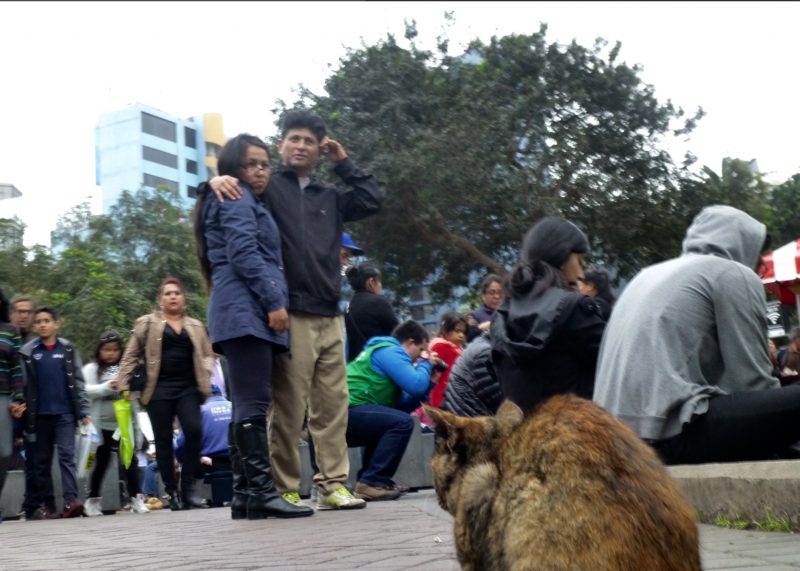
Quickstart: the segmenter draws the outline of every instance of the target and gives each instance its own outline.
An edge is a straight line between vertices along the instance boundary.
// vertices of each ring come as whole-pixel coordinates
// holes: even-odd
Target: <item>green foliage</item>
[[[773,233],[773,246],[778,247],[800,237],[800,217],[796,216],[800,203],[800,174],[795,174],[788,180],[772,189],[770,200],[771,223],[770,228]]]
[[[187,289],[188,314],[205,320],[207,301],[193,246],[193,236],[189,217],[172,191],[160,188],[156,190],[142,189],[134,193],[125,192],[108,216],[93,216],[88,204],[77,205],[61,218],[53,235],[53,254],[40,246],[27,250],[0,251],[0,283],[11,295],[25,293],[57,308],[62,316],[61,335],[75,342],[85,360],[90,360],[101,332],[112,327],[127,337],[136,317],[154,310],[158,285],[166,276],[176,276],[183,281]],[[0,219],[0,233],[5,222]]]
[[[455,288],[488,271],[504,274],[516,261],[519,243],[526,230],[543,215],[559,214],[581,225],[590,236],[596,260],[616,266],[623,276],[677,252],[682,234],[674,228],[681,218],[679,182],[685,174],[660,147],[666,137],[690,133],[702,111],[688,118],[671,104],[658,102],[652,87],[641,82],[639,67],[618,63],[619,44],[609,51],[601,39],[588,49],[574,42],[566,46],[547,42],[544,25],[537,33],[473,41],[464,55],[450,56],[446,38],[439,38],[437,54],[416,48],[413,24],[405,35],[411,46],[402,48],[391,35],[376,44],[349,51],[325,85],[326,96],[301,90],[301,104],[312,106],[327,119],[331,134],[346,145],[349,153],[379,176],[385,185],[386,201],[382,213],[361,223],[355,233],[384,270],[387,286],[402,294],[433,277],[432,292],[437,299],[449,297]]]

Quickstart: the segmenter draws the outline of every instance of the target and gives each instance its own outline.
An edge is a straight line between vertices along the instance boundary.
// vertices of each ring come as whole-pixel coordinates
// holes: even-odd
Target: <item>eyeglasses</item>
[[[483,293],[485,293],[485,295],[494,296],[502,296],[504,291],[500,290],[487,290]]]
[[[271,165],[267,162],[250,162],[240,166],[249,173],[254,173],[260,170],[267,172],[271,170]]]

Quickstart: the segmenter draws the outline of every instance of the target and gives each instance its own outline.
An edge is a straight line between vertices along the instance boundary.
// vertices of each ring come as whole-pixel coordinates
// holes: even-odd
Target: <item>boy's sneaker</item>
[[[140,514],[147,513],[150,511],[145,502],[143,494],[139,493],[135,497],[131,498],[131,511]]]
[[[354,497],[344,486],[340,486],[333,492],[327,495],[320,492],[316,506],[318,510],[351,509],[358,509],[366,507],[366,503],[364,499]]]
[[[88,498],[84,506],[83,512],[85,516],[89,517],[102,516],[103,514],[101,507],[101,497],[94,497],[92,498]]]
[[[82,517],[84,509],[84,505],[80,502],[76,500],[73,500],[65,503],[63,511],[62,518],[67,518]]]
[[[358,482],[355,488],[355,496],[366,501],[374,501],[395,500],[400,497],[401,492],[391,487],[374,487],[364,483]]]
[[[286,492],[280,493],[284,500],[292,504],[297,505],[303,505],[299,492],[295,491],[288,491]]]

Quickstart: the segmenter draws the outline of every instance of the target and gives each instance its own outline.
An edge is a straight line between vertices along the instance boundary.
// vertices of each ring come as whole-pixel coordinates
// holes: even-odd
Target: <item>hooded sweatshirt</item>
[[[558,394],[571,393],[590,400],[593,392],[595,371],[599,349],[606,322],[595,299],[571,290],[552,287],[535,296],[532,291],[522,295],[510,295],[496,311],[490,328],[491,350],[491,361],[504,395],[527,412],[551,396]]]
[[[629,283],[614,308],[601,347],[594,394],[594,401],[626,422],[645,440],[658,441],[678,435],[693,416],[706,413],[709,399],[719,395],[780,387],[778,380],[772,376],[767,346],[767,317],[764,289],[755,271],[766,236],[765,226],[743,212],[732,207],[717,205],[703,208],[687,231],[682,256],[645,268]]]

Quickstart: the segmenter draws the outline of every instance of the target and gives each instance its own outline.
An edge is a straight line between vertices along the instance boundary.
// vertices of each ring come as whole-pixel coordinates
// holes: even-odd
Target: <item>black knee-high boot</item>
[[[243,466],[239,449],[236,443],[234,431],[234,424],[230,423],[228,429],[229,456],[232,470],[232,477],[233,495],[231,503],[231,519],[245,519],[247,516],[247,501],[249,495],[247,481]]]
[[[238,446],[242,464],[248,487],[247,512],[247,519],[263,519],[268,517],[289,518],[309,516],[313,515],[314,510],[307,506],[300,506],[287,502],[277,491],[274,485],[267,442],[266,427],[266,417],[250,417],[243,422],[236,424],[234,428],[235,439]]]

